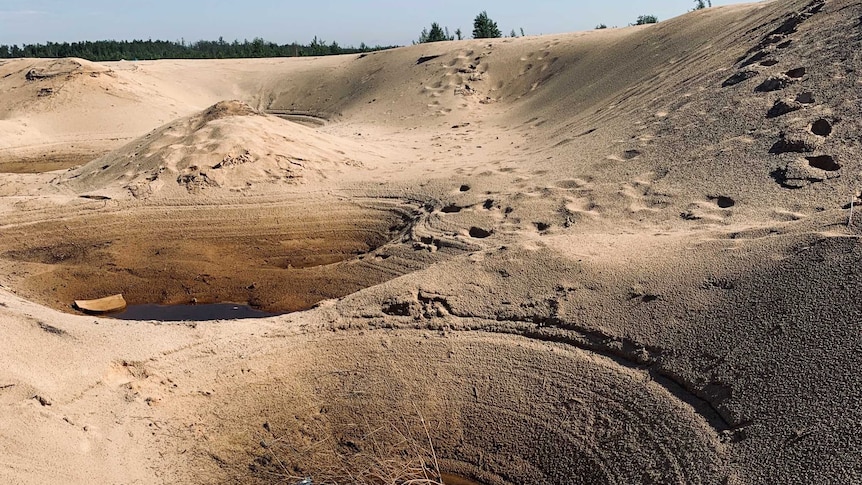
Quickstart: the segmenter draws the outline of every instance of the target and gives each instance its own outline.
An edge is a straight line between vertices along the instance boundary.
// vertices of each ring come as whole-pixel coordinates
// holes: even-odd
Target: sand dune
[[[479,483],[856,483],[862,481],[858,366],[862,363],[859,214],[850,215],[862,201],[860,43],[861,5],[849,0],[788,0],[705,9],[650,26],[535,37],[434,43],[369,54],[321,58],[93,63],[76,59],[4,61],[0,66],[0,324],[0,481],[7,483],[268,483],[381,483],[370,477],[428,465]],[[71,302],[122,294],[129,305],[233,302],[284,315],[256,320],[184,322],[126,321],[77,313]]]
[[[371,153],[354,141],[320,134],[308,127],[259,112],[239,100],[218,103],[200,113],[166,125],[123,147],[63,175],[57,184],[81,192],[96,192],[147,198],[164,190],[167,195],[178,196],[182,190],[196,195],[206,190],[226,189],[238,192],[253,190],[260,192],[257,184],[299,184],[322,181],[362,167],[362,159],[377,161],[383,157]]]

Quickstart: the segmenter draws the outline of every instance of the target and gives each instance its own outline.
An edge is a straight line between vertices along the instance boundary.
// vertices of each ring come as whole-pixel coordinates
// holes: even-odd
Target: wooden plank
[[[103,298],[92,300],[77,300],[73,303],[76,309],[89,313],[97,313],[95,314],[114,312],[122,310],[125,308],[127,304],[122,294],[118,294]]]

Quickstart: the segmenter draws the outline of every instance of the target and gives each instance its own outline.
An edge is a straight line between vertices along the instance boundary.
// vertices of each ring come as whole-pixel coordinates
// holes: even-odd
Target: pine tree
[[[430,31],[424,28],[420,36],[418,43],[439,42],[441,41],[454,40],[453,37],[448,35],[448,27],[445,31],[437,22],[433,22]]]
[[[642,15],[640,16],[639,16],[635,24],[636,25],[640,25],[653,24],[658,23],[658,18],[654,15]]]
[[[498,38],[502,37],[502,33],[499,29],[496,23],[489,18],[487,12],[483,11],[475,18],[474,23],[473,37],[477,39],[488,38]]]

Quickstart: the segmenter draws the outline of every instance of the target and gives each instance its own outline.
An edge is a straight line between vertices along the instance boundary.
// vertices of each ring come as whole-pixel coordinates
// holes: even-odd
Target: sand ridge
[[[12,60],[0,64],[5,97],[0,100],[0,172],[24,172],[43,158],[81,156],[51,173],[0,173],[0,463],[0,478],[7,482],[296,483],[305,476],[342,483],[359,469],[381,473],[390,457],[411,462],[436,458],[444,470],[488,484],[547,483],[854,483],[860,481],[860,285],[859,216],[848,217],[862,200],[859,140],[859,3],[847,0],[791,0],[705,9],[651,26],[522,38],[448,42],[331,58],[91,63],[75,60]],[[116,293],[134,302],[236,301],[296,312],[256,321],[126,322],[74,313],[70,301]]]
[[[255,189],[257,184],[299,184],[341,176],[343,171],[362,167],[362,159],[375,159],[375,154],[351,141],[320,134],[305,126],[262,113],[239,101],[228,101],[218,103],[199,113],[157,129],[123,147],[63,175],[56,183],[62,187],[68,187],[80,193],[90,192],[122,197],[147,198],[155,195],[178,197],[182,191],[197,194],[208,189],[224,189],[239,192]]]

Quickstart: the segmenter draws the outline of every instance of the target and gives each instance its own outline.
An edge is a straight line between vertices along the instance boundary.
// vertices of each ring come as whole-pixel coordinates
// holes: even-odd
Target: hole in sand
[[[828,120],[824,119],[819,119],[813,123],[811,127],[811,132],[816,135],[820,136],[827,137],[831,134],[833,129],[831,124]]]
[[[764,59],[769,55],[766,51],[759,51],[743,62],[741,63],[740,67],[745,67],[755,63]]]
[[[806,68],[804,67],[800,67],[793,69],[789,70],[786,74],[789,78],[796,79],[802,78],[806,73]]]
[[[411,222],[413,211],[399,205],[372,209],[344,202],[296,201],[271,206],[185,207],[142,210],[132,214],[101,214],[66,220],[61,224],[47,222],[24,226],[0,233],[1,258],[16,262],[14,274],[0,274],[0,278],[25,298],[68,312],[72,302],[122,294],[130,305],[174,305],[178,304],[240,302],[265,312],[280,313],[304,310],[325,299],[340,297],[394,277],[359,257],[399,237]],[[219,314],[223,307],[199,307],[188,310],[194,313],[212,310]],[[150,306],[148,312],[163,311]]]
[[[755,88],[755,92],[771,92],[780,90],[786,88],[792,81],[791,79],[785,76],[770,76],[759,85]]]
[[[788,137],[782,133],[782,137],[771,147],[770,152],[771,154],[794,153],[802,153],[814,151],[814,147],[807,141],[800,138]]]
[[[402,330],[391,332],[370,331],[286,340],[264,374],[225,379],[196,413],[204,418],[209,439],[199,441],[200,455],[219,457],[209,467],[238,483],[301,483],[287,477],[307,477],[314,483],[412,483],[427,483],[425,476],[454,485],[561,484],[631,483],[634,471],[648,470],[654,483],[720,482],[724,471],[717,432],[709,427],[718,422],[714,412],[685,391],[664,378],[644,379],[640,363],[626,357],[627,347],[621,344],[618,357],[608,357],[562,344],[512,336],[435,334]],[[451,305],[442,297],[419,294],[410,306]],[[392,477],[384,482],[371,476]]]
[[[828,171],[837,171],[841,169],[841,165],[835,161],[833,157],[826,155],[818,156],[806,157],[810,166],[821,170]]]
[[[754,77],[757,75],[757,71],[748,70],[744,70],[746,71],[741,71],[734,74],[722,83],[722,87],[729,87],[738,84]]]
[[[736,203],[734,199],[724,196],[710,196],[709,199],[715,201],[719,208],[726,209],[734,207]]]
[[[766,67],[770,67],[778,64],[780,62],[774,59],[768,59],[761,62],[760,65]]]
[[[782,116],[791,112],[796,111],[802,108],[800,104],[790,103],[784,100],[778,100],[773,106],[767,113],[767,118],[774,118]]]
[[[638,157],[642,154],[639,150],[626,150],[623,154],[623,158],[626,160],[630,160],[634,159]]]
[[[470,237],[481,239],[491,236],[492,232],[475,226],[470,228],[469,233]]]
[[[815,99],[812,92],[804,92],[797,95],[796,101],[802,104],[813,104],[815,101]]]
[[[443,213],[450,214],[462,212],[463,208],[453,204],[451,204],[442,208],[441,211]]]
[[[466,192],[472,189],[471,188],[469,185],[461,185],[459,189],[460,192]]]

